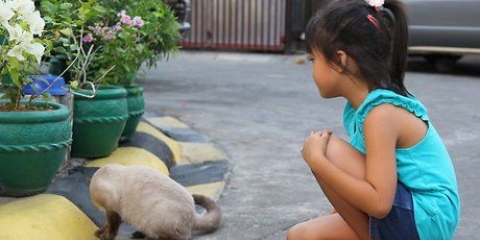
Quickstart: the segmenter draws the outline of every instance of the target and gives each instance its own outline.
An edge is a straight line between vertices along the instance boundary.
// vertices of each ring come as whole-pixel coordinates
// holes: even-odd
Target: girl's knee
[[[286,239],[289,240],[295,240],[295,235],[293,227],[294,228],[293,226],[292,228],[291,228],[288,230]]]
[[[356,149],[344,140],[333,134],[332,134],[329,140],[328,145],[326,151],[326,157],[329,159],[335,159],[341,157],[347,152],[356,151]]]
[[[302,222],[295,225],[288,230],[287,235],[287,240],[308,240],[315,236],[314,234],[310,234],[308,221],[306,222]]]

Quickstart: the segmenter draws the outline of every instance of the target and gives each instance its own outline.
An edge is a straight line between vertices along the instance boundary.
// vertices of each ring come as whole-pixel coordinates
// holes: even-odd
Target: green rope
[[[122,116],[118,117],[112,117],[94,118],[80,119],[74,118],[74,122],[77,123],[81,124],[84,123],[108,123],[115,122],[124,121],[128,118],[125,116]]]
[[[145,113],[143,112],[145,111],[142,110],[138,111],[130,112],[129,115],[130,118],[141,116]]]
[[[33,144],[31,145],[6,145],[0,144],[0,152],[20,152],[33,151],[37,152],[44,151],[49,151],[66,148],[70,146],[72,142],[72,139],[69,139],[69,140],[58,143]]]

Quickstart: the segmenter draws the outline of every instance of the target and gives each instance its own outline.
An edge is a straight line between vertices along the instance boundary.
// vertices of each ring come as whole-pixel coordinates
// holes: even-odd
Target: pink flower
[[[94,42],[93,41],[94,39],[91,33],[87,33],[89,34],[83,36],[82,41],[86,43]]]
[[[144,25],[144,21],[140,18],[142,17],[136,16],[133,18],[132,25],[138,27],[142,27]]]
[[[368,0],[369,5],[373,7],[379,7],[383,6],[384,2],[384,0]]]
[[[128,15],[122,15],[120,21],[121,23],[125,24],[130,25],[132,24],[132,20],[130,16]]]
[[[112,28],[114,31],[118,31],[122,29],[121,24],[119,21],[118,23],[113,26]]]

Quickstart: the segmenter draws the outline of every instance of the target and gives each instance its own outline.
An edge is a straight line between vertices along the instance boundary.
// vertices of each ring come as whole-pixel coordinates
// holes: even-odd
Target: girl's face
[[[312,72],[312,76],[321,96],[325,98],[331,98],[340,96],[339,90],[339,76],[342,74],[337,70],[335,70],[333,65],[327,62],[322,53],[321,52],[314,50],[310,57],[311,58],[313,71]]]

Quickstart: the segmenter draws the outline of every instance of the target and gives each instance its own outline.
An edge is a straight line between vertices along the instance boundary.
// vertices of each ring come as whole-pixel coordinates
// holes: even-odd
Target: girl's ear
[[[344,51],[340,50],[339,49],[336,53],[338,57],[338,59],[340,59],[342,69],[347,67],[347,62],[348,56]]]
[[[344,51],[340,50],[339,49],[336,53],[341,65],[339,66],[335,64],[333,67],[334,70],[340,73],[342,73],[347,67],[347,62],[348,56]]]

